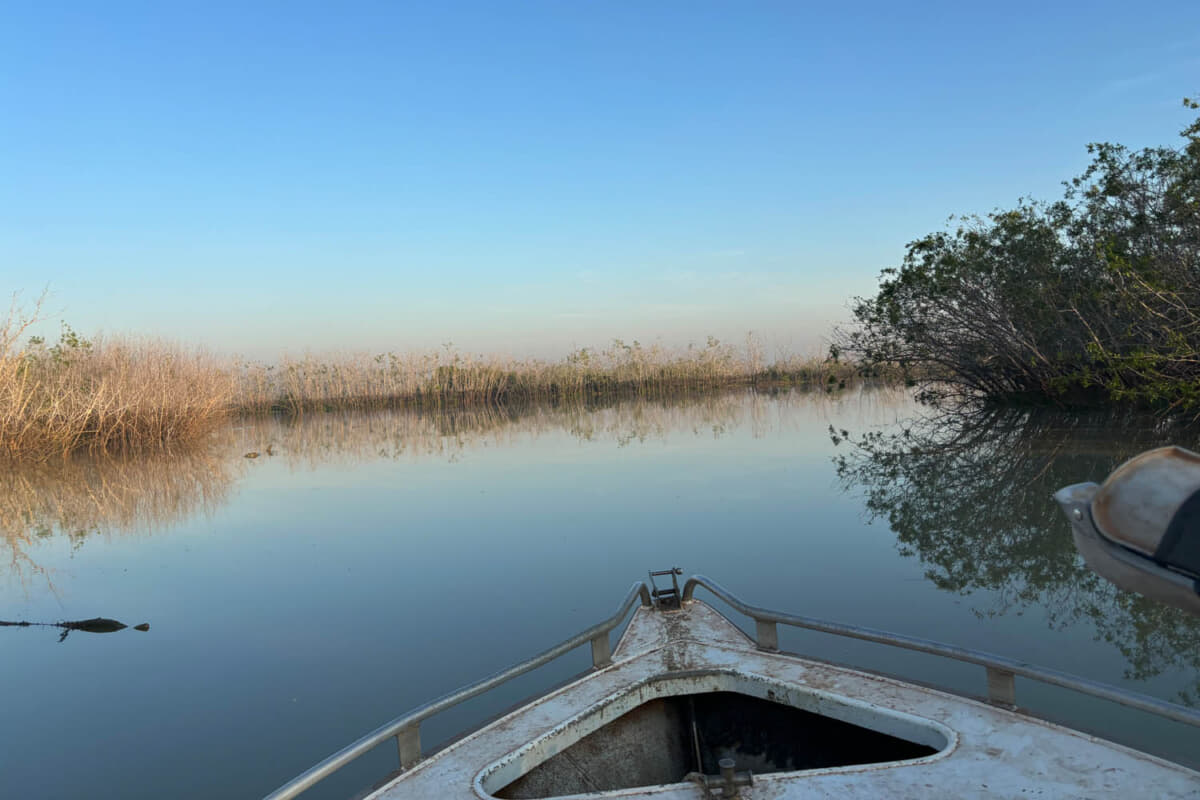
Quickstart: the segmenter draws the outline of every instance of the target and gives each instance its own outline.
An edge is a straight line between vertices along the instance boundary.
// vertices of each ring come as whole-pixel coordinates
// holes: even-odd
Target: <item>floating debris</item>
[[[58,641],[63,641],[71,631],[75,630],[92,633],[111,633],[127,628],[125,624],[110,618],[97,617],[90,619],[49,623],[22,621],[8,621],[0,620],[0,626],[15,627],[29,627],[33,626],[46,627],[57,627],[64,630]],[[143,631],[149,631],[149,623],[142,623],[133,627],[134,630]]]

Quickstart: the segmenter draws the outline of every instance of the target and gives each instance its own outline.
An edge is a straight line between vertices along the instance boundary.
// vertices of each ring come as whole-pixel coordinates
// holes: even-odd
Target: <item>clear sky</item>
[[[50,310],[79,329],[149,333],[261,358],[285,351],[418,349],[451,341],[465,350],[550,356],[617,337],[678,344],[757,331],[768,344],[813,352],[853,295],[871,293],[879,269],[899,263],[906,242],[943,225],[948,215],[1011,205],[1022,195],[1051,199],[1085,163],[1088,140],[1171,145],[1190,117],[1180,98],[1200,94],[1200,2],[858,2],[523,2],[165,2],[0,0],[0,290],[51,291]]]

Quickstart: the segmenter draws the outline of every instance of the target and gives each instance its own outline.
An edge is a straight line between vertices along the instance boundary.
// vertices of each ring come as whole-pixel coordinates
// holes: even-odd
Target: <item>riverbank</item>
[[[589,402],[610,397],[666,397],[751,387],[760,389],[801,387],[834,391],[864,380],[855,364],[812,357],[781,357],[767,364],[753,338],[740,348],[709,338],[705,346],[676,349],[616,341],[605,349],[578,349],[560,361],[469,355],[448,349],[423,353],[345,354],[282,359],[273,364],[219,359],[209,353],[159,341],[122,337],[85,339],[66,326],[55,345],[35,338],[17,344],[25,325],[12,321],[0,327],[0,459],[40,461],[80,452],[129,452],[182,448],[206,439],[219,426],[241,415],[275,414],[293,416],[325,411],[400,408],[460,408],[517,403]]]
[[[311,411],[413,407],[471,406],[480,404],[582,402],[618,396],[662,396],[720,391],[742,387],[846,387],[860,378],[854,365],[813,357],[784,357],[767,364],[755,344],[733,347],[710,338],[706,346],[674,350],[657,345],[626,344],[618,340],[605,349],[582,348],[560,361],[472,355],[450,351],[409,354],[347,355],[285,359],[274,365],[244,363],[238,366],[237,412],[300,414]]]

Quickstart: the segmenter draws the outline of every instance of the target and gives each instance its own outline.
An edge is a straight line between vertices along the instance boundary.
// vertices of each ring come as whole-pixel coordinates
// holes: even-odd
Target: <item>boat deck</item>
[[[1128,797],[1193,798],[1200,796],[1200,773],[1100,739],[995,706],[873,674],[763,650],[724,617],[701,601],[687,600],[677,612],[639,607],[613,654],[613,663],[510,713],[421,762],[369,795],[369,800],[486,798],[609,722],[660,696],[717,691],[752,693],[799,708],[928,744],[937,752],[919,758],[875,764],[759,774],[737,794],[744,800],[776,798],[979,797],[1124,798]],[[696,782],[681,782],[563,796],[701,800],[712,795]]]

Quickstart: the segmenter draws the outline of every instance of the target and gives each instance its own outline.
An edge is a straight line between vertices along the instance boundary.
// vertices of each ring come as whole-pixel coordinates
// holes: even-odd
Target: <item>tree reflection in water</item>
[[[1092,572],[1076,554],[1067,524],[1050,495],[1062,486],[1083,481],[1101,482],[1118,464],[1147,449],[1169,443],[1195,448],[1200,430],[1157,418],[1132,415],[1079,415],[1045,411],[979,409],[964,411],[935,411],[890,429],[857,434],[830,427],[830,434],[840,453],[833,459],[844,489],[862,492],[871,519],[885,519],[896,535],[900,553],[920,559],[928,579],[940,589],[965,595],[985,589],[999,599],[978,614],[1002,614],[1032,606],[1044,610],[1054,629],[1091,623],[1100,638],[1116,647],[1127,660],[1126,678],[1142,681],[1171,669],[1200,670],[1200,619],[1118,588]],[[1195,705],[1200,697],[1200,680],[1180,694],[1180,701]]]

